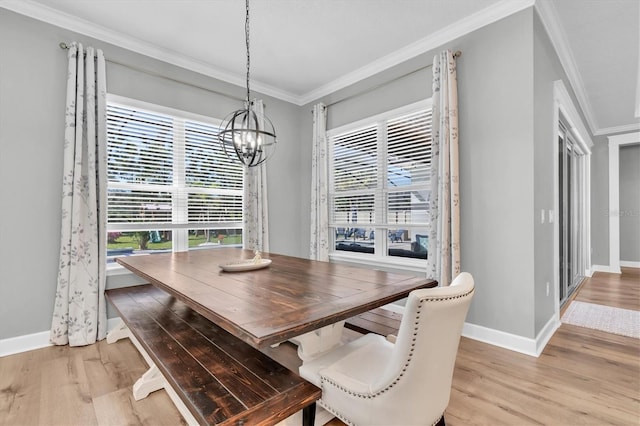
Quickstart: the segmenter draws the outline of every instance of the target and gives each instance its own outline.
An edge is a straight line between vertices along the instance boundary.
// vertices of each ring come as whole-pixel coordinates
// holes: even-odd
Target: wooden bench
[[[130,337],[152,368],[134,385],[134,398],[141,399],[156,389],[165,388],[181,413],[189,424],[226,425],[273,425],[302,410],[303,424],[313,426],[315,414],[315,401],[321,397],[321,390],[259,351],[217,326],[165,292],[150,284],[105,291],[107,299],[118,312],[124,324],[109,333],[107,342],[111,343],[125,337]]]
[[[366,312],[348,319],[345,323],[345,327],[363,334],[372,333],[379,334],[383,336],[387,336],[390,334],[397,335],[402,317],[402,314],[398,313],[382,308],[378,308]]]

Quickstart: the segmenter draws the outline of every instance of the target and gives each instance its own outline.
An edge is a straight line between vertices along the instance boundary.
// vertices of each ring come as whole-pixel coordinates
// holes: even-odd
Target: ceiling
[[[251,0],[250,32],[251,36],[251,87],[260,92],[301,105],[439,46],[471,31],[535,4],[550,35],[592,132],[597,135],[640,130],[640,0]],[[240,0],[0,0],[0,6],[159,59],[236,84],[244,85],[246,61],[244,47],[244,2]]]

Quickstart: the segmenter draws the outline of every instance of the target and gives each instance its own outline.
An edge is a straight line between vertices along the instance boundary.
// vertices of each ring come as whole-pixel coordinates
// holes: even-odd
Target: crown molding
[[[484,9],[470,16],[452,24],[433,34],[379,59],[305,94],[300,97],[300,106],[309,103],[360,81],[424,53],[437,48],[449,42],[485,26],[525,9],[534,5],[535,0],[502,0],[502,1]]]
[[[172,50],[162,48],[147,42],[95,24],[91,22],[54,9],[45,5],[27,0],[1,0],[0,7],[1,7],[37,20],[75,32],[168,63],[241,87],[245,86],[245,78],[215,67],[207,63],[181,54]],[[288,102],[295,103],[299,102],[299,96],[272,86],[252,80],[252,88],[256,91]]]
[[[483,27],[534,5],[541,15],[542,21],[548,32],[590,128],[594,134],[610,133],[610,129],[597,129],[590,106],[587,100],[581,79],[551,2],[537,0],[502,0],[502,1],[444,28],[430,36],[417,41],[405,47],[302,95],[298,95],[258,81],[252,82],[252,86],[257,92],[298,105],[304,105],[365,79]],[[118,46],[131,51],[235,85],[243,87],[245,82],[243,77],[233,74],[204,62],[114,31],[30,0],[2,0],[1,7],[32,18]],[[627,131],[628,125],[621,129],[615,131]]]
[[[561,64],[565,72],[587,122],[590,130],[594,135],[603,134],[596,121],[593,113],[591,105],[588,100],[582,79],[577,67],[566,36],[559,21],[553,2],[537,0],[535,4],[536,9],[558,55]]]
[[[602,135],[612,135],[617,133],[634,132],[640,131],[640,122],[635,124],[623,125],[619,126],[604,128],[600,128],[593,134],[597,136]]]

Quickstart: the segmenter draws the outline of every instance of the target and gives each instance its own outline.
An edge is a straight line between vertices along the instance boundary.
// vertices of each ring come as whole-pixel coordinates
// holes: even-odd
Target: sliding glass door
[[[559,163],[559,219],[559,261],[560,305],[564,303],[584,277],[586,256],[585,237],[584,233],[585,227],[585,164],[586,158],[580,147],[561,121],[560,126],[558,146]]]

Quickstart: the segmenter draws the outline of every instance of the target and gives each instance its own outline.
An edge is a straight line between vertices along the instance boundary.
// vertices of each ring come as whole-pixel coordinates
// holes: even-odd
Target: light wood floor
[[[449,426],[468,425],[640,425],[640,340],[563,324],[552,338],[538,359],[465,338],[461,340],[446,419]],[[135,401],[131,394],[131,385],[146,371],[146,363],[127,339],[109,345],[105,341],[84,348],[52,347],[0,358],[0,425],[139,425],[177,425],[185,423],[164,391],[159,391],[140,401]],[[623,275],[597,273],[583,284],[575,298],[577,300],[636,310],[640,309],[640,269],[623,268]],[[269,354],[291,368],[296,370],[298,362],[294,348],[287,343],[276,349],[268,349]],[[346,339],[358,336],[349,330]],[[343,425],[335,419],[330,425]]]

